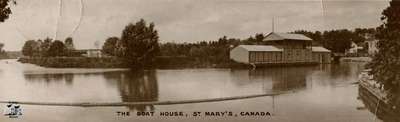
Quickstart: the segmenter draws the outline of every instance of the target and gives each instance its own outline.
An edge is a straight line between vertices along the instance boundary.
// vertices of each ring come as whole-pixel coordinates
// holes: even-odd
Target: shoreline
[[[46,68],[63,69],[69,70],[70,69],[87,69],[91,70],[100,69],[112,69],[127,70],[131,69],[125,65],[122,61],[117,58],[113,57],[90,58],[88,57],[55,57],[47,58],[41,57],[29,58],[23,57],[25,58],[19,58],[17,61],[21,63],[26,63],[35,65]],[[237,69],[248,69],[255,68],[253,65],[249,64],[238,63],[233,61],[224,62],[220,63],[214,63],[207,61],[204,62],[187,60],[182,60],[177,63],[169,63],[172,61],[176,61],[176,58],[168,58],[170,59],[159,60],[154,64],[157,64],[150,67],[152,68],[144,68],[147,69],[177,69],[200,68],[215,68],[228,69],[232,68]],[[319,65],[316,63],[277,63],[275,64],[259,64],[255,67],[265,68],[266,67],[283,67],[281,66],[293,67],[312,66]]]
[[[342,57],[340,60],[340,62],[368,62],[372,61],[372,58],[370,57]]]

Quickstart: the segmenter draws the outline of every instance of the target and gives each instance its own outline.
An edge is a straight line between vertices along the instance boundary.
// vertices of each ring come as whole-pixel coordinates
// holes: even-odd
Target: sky
[[[258,33],[262,33],[266,34],[272,31],[272,22],[274,19],[274,28],[275,32],[289,32],[297,30],[324,31],[322,30],[364,28],[377,27],[382,23],[380,20],[382,10],[389,6],[389,1],[385,0],[275,0],[17,0],[17,5],[11,6],[13,12],[8,20],[0,24],[0,42],[5,44],[5,50],[14,51],[20,50],[26,40],[33,39],[43,39],[47,37],[60,40],[70,37],[74,39],[75,47],[79,49],[102,48],[94,43],[102,44],[108,37],[115,36],[120,37],[124,27],[130,23],[134,23],[138,21],[142,18],[148,22],[154,22],[158,31],[161,43],[170,42],[178,42],[176,43],[216,40],[223,36],[242,39],[247,38]]]

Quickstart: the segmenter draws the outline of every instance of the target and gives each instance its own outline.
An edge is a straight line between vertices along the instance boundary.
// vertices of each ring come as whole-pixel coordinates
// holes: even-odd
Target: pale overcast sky
[[[275,17],[275,31],[282,32],[288,32],[301,29],[314,31],[319,30],[342,29],[344,28],[351,29],[359,27],[375,27],[381,24],[380,18],[382,10],[387,7],[389,2],[385,0],[273,0],[17,0],[18,4],[12,7],[13,13],[7,21],[0,24],[0,42],[5,43],[5,50],[20,50],[24,42],[28,39],[36,39],[48,37],[64,40],[68,36],[73,37],[76,48],[93,48],[96,41],[103,43],[106,38],[112,36],[116,36],[120,37],[122,30],[128,23],[137,21],[142,18],[150,22],[154,22],[159,33],[160,38],[160,42],[193,42],[205,40],[215,40],[225,35],[229,37],[240,38],[246,38],[257,33],[270,33],[272,26],[272,18]]]

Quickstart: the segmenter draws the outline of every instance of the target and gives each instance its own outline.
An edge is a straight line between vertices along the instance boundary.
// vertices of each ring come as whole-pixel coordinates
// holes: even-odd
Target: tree
[[[41,56],[45,56],[44,57],[48,56],[48,51],[49,53],[48,49],[49,50],[52,43],[52,39],[48,38],[44,39],[44,40],[40,47],[41,52]]]
[[[0,52],[3,51],[4,44],[2,43],[0,43]]]
[[[382,13],[382,18],[383,24],[378,27],[376,36],[379,40],[378,45],[379,50],[376,55],[373,56],[373,60],[366,66],[372,69],[371,73],[374,75],[374,79],[378,82],[384,85],[385,89],[390,91],[395,95],[399,95],[400,89],[400,57],[400,52],[399,54],[400,46],[400,1],[392,0],[389,7],[385,9]]]
[[[353,40],[353,36],[352,32],[346,29],[342,29],[344,30],[337,30],[325,31],[323,35],[324,43],[325,44],[324,47],[326,47],[332,51],[332,52],[339,53],[344,53],[345,51],[346,50],[351,48],[351,43],[354,39]]]
[[[76,56],[73,51],[75,50],[75,49],[72,37],[67,37],[69,38],[66,38],[64,42],[65,48],[65,53],[64,51],[65,55],[63,56],[70,56],[71,57]]]
[[[312,39],[313,40],[312,45],[315,46],[326,46],[322,44],[324,44],[323,38],[323,34],[319,31],[314,32],[303,30],[298,30],[291,33],[299,34],[302,34]]]
[[[22,49],[22,51],[23,55],[33,57],[31,56],[36,56],[39,51],[38,43],[34,40],[29,40],[27,41],[26,41]]]
[[[14,0],[0,0],[0,22],[4,22],[7,18],[8,19],[10,14],[12,13],[10,8],[9,5],[11,1],[13,4],[16,4],[16,1]]]
[[[49,56],[55,57],[60,56],[64,56],[66,51],[66,47],[65,47],[64,43],[58,40],[56,40],[52,43],[51,44],[51,45],[47,53],[48,53]]]
[[[119,40],[119,38],[117,37],[111,37],[107,39],[106,40],[102,48],[102,52],[105,54],[111,55],[112,56],[116,56],[117,50],[116,51],[117,47],[117,43]]]
[[[146,22],[142,19],[134,24],[132,24],[132,23],[126,26],[122,33],[121,40],[123,48],[124,46],[124,51],[123,57],[128,64],[133,68],[143,68],[144,66],[148,66],[155,62],[155,56],[159,53],[159,49],[158,40],[159,39],[158,34],[154,27],[154,23],[151,23],[147,26]]]
[[[75,50],[75,49],[72,37],[69,37],[65,39],[64,43],[66,47],[67,50]]]
[[[4,44],[2,43],[0,43],[0,59],[3,58],[7,58],[8,56],[6,52],[5,52],[3,48],[4,46]]]
[[[255,36],[255,40],[257,44],[261,44],[263,41],[265,37],[262,33],[257,33]]]

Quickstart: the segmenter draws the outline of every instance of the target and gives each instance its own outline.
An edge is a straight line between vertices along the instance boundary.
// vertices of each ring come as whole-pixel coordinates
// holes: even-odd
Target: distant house
[[[101,49],[76,49],[78,50],[74,50],[74,53],[80,54],[81,56],[88,57],[102,57],[102,54]]]
[[[330,63],[330,51],[322,47],[312,47],[312,39],[309,38],[301,34],[297,34],[277,33],[273,32],[268,34],[263,41],[263,45],[240,45],[232,49],[230,53],[230,58],[237,62],[248,64],[297,64],[320,63]]]
[[[360,49],[361,51],[363,48],[363,46],[355,43],[353,42],[351,42],[351,48],[346,50],[345,51],[345,55],[357,55]]]
[[[373,55],[379,51],[377,47],[377,45],[379,41],[379,40],[372,38],[370,38],[366,40],[366,42],[368,46],[368,53],[369,55]]]

